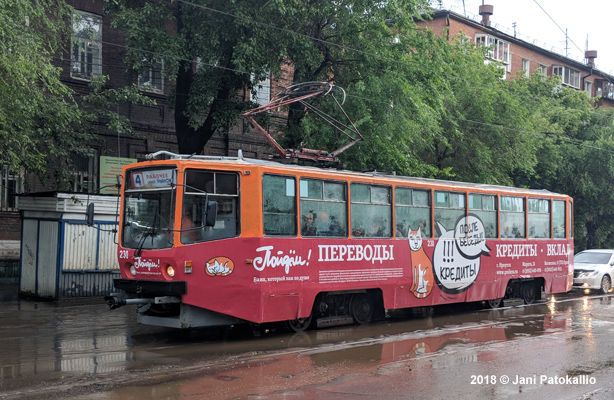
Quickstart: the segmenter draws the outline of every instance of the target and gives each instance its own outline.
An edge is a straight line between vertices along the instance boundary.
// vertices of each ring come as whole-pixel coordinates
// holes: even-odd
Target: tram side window
[[[265,235],[276,236],[295,236],[297,233],[296,214],[296,188],[295,179],[290,177],[269,175],[264,175],[262,180],[263,200],[263,226]]]
[[[552,214],[553,236],[555,238],[565,238],[565,201],[559,200],[552,200]]]
[[[392,237],[392,218],[391,195],[391,189],[387,187],[353,183],[351,186],[351,215],[352,236],[357,237]]]
[[[496,198],[494,195],[473,194],[469,194],[469,200],[468,202],[470,213],[476,215],[481,220],[485,230],[486,238],[497,238],[497,223]]]
[[[425,190],[411,189],[409,188],[395,187],[395,207],[396,229],[396,236],[399,238],[407,238],[410,230],[415,231],[420,229],[423,238],[431,238],[431,223],[430,192]]]
[[[301,236],[310,236],[347,237],[347,205],[346,184],[342,183],[308,179],[300,179]]]
[[[500,208],[501,238],[525,238],[525,217],[524,198],[508,196],[500,196]]]
[[[239,190],[239,182],[237,173],[195,170],[191,169],[186,171],[181,227],[181,243],[189,243],[222,239],[238,236],[239,232],[238,202]],[[215,226],[205,226],[202,220],[203,212],[207,206],[206,202],[217,201],[217,212]]]
[[[550,238],[550,201],[546,199],[528,199],[528,228],[529,238]]]
[[[456,223],[461,217],[465,216],[465,195],[462,193],[457,193],[441,191],[435,191],[435,222],[441,224],[445,229],[447,231],[455,229]],[[440,237],[443,233],[438,230],[437,228],[436,237]]]

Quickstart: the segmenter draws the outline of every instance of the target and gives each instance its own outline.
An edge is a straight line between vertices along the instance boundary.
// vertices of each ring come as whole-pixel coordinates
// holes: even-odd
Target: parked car
[[[609,293],[612,289],[612,283],[614,275],[614,249],[595,249],[593,250],[586,250],[579,253],[574,256],[574,271],[573,288],[597,290],[604,294]]]

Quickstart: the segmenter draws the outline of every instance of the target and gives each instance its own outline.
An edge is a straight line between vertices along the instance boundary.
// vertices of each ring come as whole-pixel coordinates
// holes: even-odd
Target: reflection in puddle
[[[362,370],[371,371],[386,365],[429,358],[438,353],[453,354],[455,364],[468,364],[497,359],[497,351],[481,351],[480,346],[499,343],[524,337],[571,331],[573,314],[576,322],[591,316],[589,312],[578,312],[600,307],[596,299],[583,299],[574,303],[555,300],[553,296],[547,303],[532,307],[515,307],[485,312],[461,310],[451,307],[444,309],[425,308],[408,311],[409,319],[386,321],[368,326],[348,326],[289,335],[279,333],[269,334],[265,332],[255,339],[252,330],[231,338],[218,336],[186,339],[178,331],[158,330],[135,326],[134,310],[127,308],[110,313],[104,304],[99,305],[72,303],[67,306],[55,303],[10,300],[8,308],[1,307],[0,344],[3,349],[0,355],[0,390],[18,385],[15,378],[32,377],[53,373],[62,377],[64,373],[81,374],[114,374],[120,378],[123,371],[163,368],[174,370],[185,365],[202,365],[207,362],[216,367],[203,367],[202,380],[174,388],[176,393],[236,393],[238,397],[256,393],[262,379],[285,388],[290,379],[294,385],[307,384],[317,376],[339,376],[343,373],[358,373]],[[599,300],[605,309],[609,304],[609,297]]]
[[[188,381],[171,383],[171,387],[184,397],[191,397],[212,399],[239,398],[269,394],[289,387],[300,388],[297,397],[304,395],[318,384],[332,385],[335,389],[332,393],[356,394],[356,383],[367,385],[364,380],[374,379],[382,375],[388,375],[405,368],[406,385],[422,382],[436,382],[439,376],[437,370],[464,365],[496,361],[500,356],[496,348],[484,347],[526,336],[538,336],[553,330],[562,331],[569,330],[566,318],[553,318],[541,315],[538,323],[533,317],[520,317],[516,320],[499,323],[492,321],[469,326],[461,325],[441,329],[437,331],[404,333],[356,342],[347,341],[336,344],[324,343],[318,347],[318,341],[335,333],[337,338],[345,334],[352,337],[352,329],[340,329],[333,331],[322,331],[310,336],[313,347],[286,353],[257,356],[211,366],[202,371],[199,378]],[[131,398],[132,388],[116,390],[117,398]],[[446,358],[432,358],[433,362],[411,362],[423,359],[428,360],[436,354],[448,354]],[[305,340],[304,334],[299,334],[301,342]],[[169,389],[168,383],[159,389]],[[140,396],[149,394],[141,391]]]

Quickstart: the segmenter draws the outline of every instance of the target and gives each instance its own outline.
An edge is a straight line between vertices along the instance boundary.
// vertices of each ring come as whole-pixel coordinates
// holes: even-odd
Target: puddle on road
[[[353,370],[432,355],[439,352],[451,352],[476,346],[476,352],[464,352],[462,362],[477,362],[494,355],[481,355],[477,350],[481,345],[502,342],[524,337],[544,335],[572,330],[572,322],[601,307],[610,307],[609,302],[599,304],[600,299],[590,299],[591,308],[587,308],[584,301],[549,302],[529,307],[515,307],[481,312],[471,306],[452,306],[407,310],[392,312],[389,320],[366,326],[346,326],[290,335],[273,326],[252,329],[246,326],[214,331],[198,330],[188,332],[137,325],[134,309],[126,307],[110,312],[104,304],[76,302],[44,302],[11,298],[0,306],[0,345],[3,349],[0,355],[0,389],[8,390],[34,382],[42,376],[49,380],[70,376],[113,374],[121,380],[122,372],[146,371],[177,371],[186,368],[196,368],[207,386],[224,392],[224,385],[245,386],[246,396],[263,375],[270,381],[307,380],[335,371]]]

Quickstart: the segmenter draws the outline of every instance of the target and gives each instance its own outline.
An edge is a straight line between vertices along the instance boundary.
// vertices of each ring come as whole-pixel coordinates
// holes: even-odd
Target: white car
[[[614,250],[610,249],[595,249],[593,250],[586,250],[579,253],[574,256],[574,272],[573,287],[576,288],[598,290],[604,294],[609,293],[612,289],[612,283],[614,275]]]

